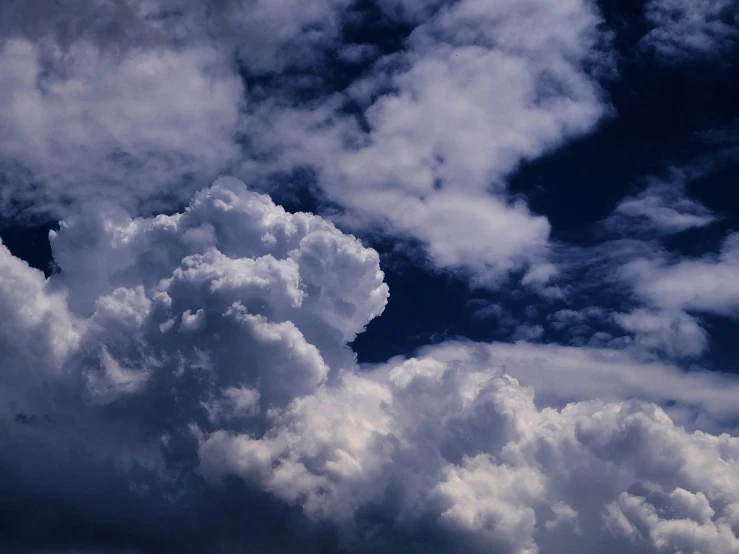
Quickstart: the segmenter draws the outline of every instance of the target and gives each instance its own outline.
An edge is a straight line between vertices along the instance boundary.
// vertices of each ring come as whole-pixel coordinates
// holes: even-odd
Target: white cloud
[[[648,231],[656,231],[660,233],[677,233],[688,229],[703,227],[716,221],[718,217],[701,204],[686,197],[682,186],[678,183],[657,183],[650,186],[642,192],[634,196],[621,201],[612,214],[606,221],[606,225],[617,228],[624,227],[633,235],[634,230],[641,228]]]
[[[534,158],[593,128],[607,110],[595,79],[583,68],[590,62],[599,62],[599,14],[589,2],[577,0],[556,3],[528,0],[523,3],[462,1],[445,6],[414,29],[407,41],[405,50],[377,60],[370,74],[327,102],[299,110],[263,106],[250,113],[249,126],[263,143],[264,153],[277,158],[276,167],[283,169],[306,164],[319,170],[319,181],[329,198],[354,212],[344,222],[362,225],[372,222],[389,231],[421,239],[437,266],[467,268],[477,281],[491,283],[510,270],[546,262],[549,225],[546,219],[530,213],[524,202],[508,199],[505,178],[524,161]],[[346,99],[357,103],[362,111],[363,127],[340,110]],[[259,173],[264,167],[247,162],[242,170],[247,174]]]
[[[243,91],[240,81],[212,50],[199,48],[177,50],[165,47],[127,52],[121,56],[100,50],[94,43],[77,42],[64,51],[54,45],[47,47],[21,38],[5,42],[0,51],[0,127],[7,138],[0,147],[0,161],[13,175],[3,190],[5,212],[11,209],[13,203],[32,202],[31,210],[65,214],[65,206],[103,197],[135,209],[138,202],[182,194],[181,188],[193,190],[187,179],[203,180],[214,176],[236,157],[238,150],[234,141]],[[27,170],[37,187],[30,186]]]
[[[590,289],[597,291],[607,284],[609,297],[605,302],[620,303],[630,296],[629,312],[620,313],[612,309],[589,313],[564,310],[551,315],[549,319],[555,329],[578,335],[589,335],[599,328],[615,334],[614,324],[629,332],[629,336],[612,337],[603,344],[637,349],[673,358],[699,356],[709,348],[708,334],[700,319],[700,313],[718,313],[731,316],[736,310],[735,292],[730,275],[734,271],[735,237],[728,236],[719,254],[692,258],[669,251],[664,240],[682,232],[711,225],[720,219],[718,215],[685,194],[685,186],[688,181],[706,175],[706,165],[697,163],[679,168],[670,168],[667,178],[646,178],[644,190],[621,201],[610,215],[594,228],[601,233],[600,242],[590,247],[565,247],[560,251],[562,264],[559,274],[554,276],[555,285],[562,287],[566,294],[579,294]],[[559,279],[560,275],[570,277],[577,274],[586,275],[585,283],[574,283]]]
[[[62,5],[52,0],[35,0],[0,5],[0,129],[6,138],[0,146],[0,168],[5,176],[0,198],[0,210],[6,215],[50,214],[54,218],[66,217],[80,203],[105,199],[145,214],[184,204],[198,187],[224,173],[243,156],[241,117],[248,95],[243,84],[244,74],[254,75],[315,66],[341,35],[341,11],[348,6],[347,0],[320,0],[305,4],[295,0],[267,1],[221,0],[205,4],[191,0],[73,0]]]
[[[640,347],[662,351],[671,357],[688,356],[698,356],[708,348],[708,339],[706,331],[701,327],[696,319],[683,311],[672,312],[668,311],[653,311],[642,309],[638,309],[629,313],[615,314],[615,321],[625,329],[634,333],[636,344]]]
[[[626,264],[622,270],[623,277],[634,285],[636,293],[653,305],[661,308],[673,310],[689,310],[735,316],[739,308],[739,283],[735,277],[739,268],[739,234],[728,235],[719,254],[677,261],[672,261],[658,257],[636,259]]]
[[[273,430],[263,437],[220,431],[205,437],[200,447],[201,469],[214,484],[231,472],[302,508],[310,517],[335,521],[343,532],[344,547],[352,552],[376,551],[393,531],[402,529],[410,542],[431,552],[446,552],[453,544],[470,552],[500,551],[513,553],[588,552],[596,545],[599,552],[659,552],[665,545],[691,546],[696,551],[729,552],[739,544],[734,514],[739,486],[733,467],[739,459],[737,438],[688,432],[674,425],[665,412],[653,405],[630,401],[576,401],[558,409],[536,407],[533,392],[504,374],[515,362],[522,366],[532,362],[527,346],[491,347],[487,357],[483,346],[452,345],[428,350],[419,358],[394,362],[360,374],[345,374],[336,385],[294,402],[277,416]],[[653,529],[634,521],[638,516],[621,505],[645,487],[663,494],[672,504],[642,517]],[[558,363],[568,364],[580,351],[541,350],[541,370],[559,379]],[[374,525],[362,521],[362,513],[379,509],[384,517]],[[581,354],[597,365],[598,353]],[[716,394],[722,394],[721,386],[707,385]],[[504,365],[500,348],[511,355]],[[672,374],[676,384],[687,378]]]
[[[653,48],[662,59],[669,63],[678,63],[693,59],[710,58],[718,59],[733,46],[739,37],[737,27],[739,8],[735,0],[706,0],[702,2],[696,2],[689,0],[650,0],[645,6],[645,16],[652,29],[642,40],[643,47]]]
[[[591,67],[603,64],[599,12],[588,0],[459,2],[437,7],[420,20],[413,17],[418,7],[411,2],[397,13],[393,2],[385,2],[380,8],[412,19],[417,26],[399,52],[380,58],[364,77],[336,95],[291,109],[291,101],[257,84],[253,99],[244,88],[245,77],[315,67],[329,49],[337,50],[349,1],[325,0],[310,3],[225,0],[204,5],[188,0],[130,0],[112,5],[106,1],[75,2],[75,19],[48,0],[35,0],[3,20],[5,40],[0,47],[0,127],[9,138],[0,148],[0,163],[9,176],[0,200],[5,213],[18,209],[67,216],[82,202],[106,199],[146,214],[188,199],[195,185],[239,167],[247,179],[307,164],[318,169],[320,183],[329,199],[351,210],[345,221],[359,226],[382,225],[387,231],[419,239],[427,245],[430,259],[442,268],[466,268],[477,282],[491,285],[511,270],[547,267],[549,223],[507,195],[505,179],[521,162],[532,159],[593,128],[608,109]],[[345,112],[346,101],[358,104],[364,128]],[[344,58],[375,54],[344,49]]]

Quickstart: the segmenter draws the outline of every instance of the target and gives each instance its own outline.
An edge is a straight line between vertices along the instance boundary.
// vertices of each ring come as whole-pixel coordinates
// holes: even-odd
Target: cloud
[[[182,214],[134,219],[118,208],[99,205],[64,221],[51,240],[60,271],[48,280],[2,248],[1,301],[4,322],[0,337],[7,369],[2,375],[3,465],[15,477],[1,483],[21,509],[33,510],[34,500],[59,495],[70,504],[69,526],[90,520],[90,529],[104,527],[113,543],[139,552],[189,551],[176,541],[165,548],[152,547],[145,536],[152,531],[140,518],[161,524],[164,535],[173,534],[177,519],[196,520],[215,499],[199,485],[194,470],[197,442],[191,429],[265,429],[271,409],[317,391],[339,369],[356,363],[347,345],[384,307],[388,296],[377,254],[319,217],[301,213],[291,215],[234,179],[223,179],[198,194]],[[21,545],[43,542],[65,544],[57,512],[46,513],[34,525],[17,527]],[[131,516],[128,523],[114,523],[113,508],[100,509],[98,500],[66,489],[91,486],[95,495],[122,498],[123,505],[151,502],[151,508]],[[82,529],[74,539],[103,547],[105,541]],[[206,520],[217,526],[225,508],[222,500]],[[59,459],[59,468],[50,474],[43,462],[50,457]],[[193,531],[183,541],[201,545],[205,538]],[[15,527],[15,517],[3,513],[0,525]],[[127,525],[142,529],[124,540]],[[196,505],[183,513],[178,498]],[[225,540],[254,544],[238,534]],[[96,476],[93,484],[76,467]],[[268,498],[252,499],[267,509]]]
[[[496,354],[498,348],[466,345],[447,345],[412,359],[392,362],[364,373],[345,375],[337,386],[296,401],[278,416],[275,427],[262,438],[220,431],[208,436],[200,445],[201,470],[212,483],[232,473],[260,485],[287,502],[297,504],[312,517],[336,522],[343,532],[343,546],[350,551],[409,550],[423,552],[449,552],[456,548],[471,552],[585,552],[597,547],[599,552],[657,552],[666,544],[679,544],[689,551],[730,551],[737,546],[735,478],[731,465],[739,454],[736,438],[688,432],[674,425],[666,413],[656,406],[635,401],[576,401],[558,409],[537,407],[532,391],[504,373],[508,368]],[[654,511],[645,517],[654,531],[640,524],[640,515],[620,508],[631,497]],[[558,378],[556,349],[542,351],[540,370]],[[521,348],[512,345],[507,351],[513,363],[530,364],[530,358],[515,360]],[[403,531],[402,543],[393,542],[393,533]],[[655,494],[638,496],[646,488]],[[670,501],[657,504],[659,497]]]
[[[24,38],[32,42],[51,42],[65,50],[80,42],[93,44],[101,50],[123,54],[134,50],[180,45],[185,42],[191,45],[218,45],[226,58],[234,52],[248,71],[260,74],[273,72],[319,59],[320,55],[340,34],[340,12],[350,4],[347,0],[318,0],[306,6],[291,0],[271,1],[217,0],[205,6],[195,0],[124,0],[113,3],[102,0],[70,0],[62,6],[52,0],[32,0],[19,4],[6,4],[0,7],[0,26],[3,38]],[[39,18],[38,13],[44,13],[45,17]]]
[[[120,57],[100,51],[91,43],[76,43],[65,51],[19,39],[6,42],[0,52],[0,125],[8,138],[0,148],[0,160],[9,177],[3,191],[5,213],[19,204],[35,212],[51,211],[55,215],[68,213],[66,206],[104,197],[133,209],[142,201],[180,195],[179,188],[192,189],[192,180],[212,177],[238,155],[234,140],[243,90],[240,81],[212,51],[195,48],[179,50],[165,48],[132,52]]]
[[[0,509],[0,527],[14,529],[2,545],[21,551],[230,552],[253,548],[263,551],[350,552],[404,551],[411,552],[589,552],[659,552],[663,544],[726,553],[736,546],[739,483],[731,468],[739,459],[737,439],[717,431],[734,426],[738,382],[720,373],[683,372],[671,365],[640,361],[626,351],[517,344],[446,343],[422,350],[417,356],[359,369],[347,344],[384,308],[388,296],[377,254],[320,217],[302,213],[290,214],[234,179],[223,179],[196,195],[184,212],[141,219],[100,204],[64,221],[51,241],[61,271],[47,279],[1,248],[0,281],[1,343],[7,368],[1,380],[3,497],[12,499],[13,513]]]
[[[735,0],[714,0],[696,3],[689,0],[650,0],[645,6],[645,18],[652,28],[641,41],[641,47],[653,49],[662,61],[669,63],[680,63],[691,60],[710,59],[718,59],[731,50],[739,37],[737,30],[737,4]]]
[[[590,1],[460,2],[435,6],[419,20],[415,3],[384,2],[379,8],[414,28],[399,50],[383,56],[369,48],[341,46],[343,28],[364,13],[345,0],[321,0],[306,7],[291,0],[277,2],[222,0],[207,6],[187,0],[74,2],[76,17],[47,0],[35,0],[3,18],[4,40],[0,46],[0,89],[0,127],[11,138],[0,147],[0,167],[5,178],[0,207],[6,215],[69,216],[81,202],[108,200],[144,215],[183,205],[199,184],[231,172],[260,185],[296,168],[313,167],[325,197],[345,210],[342,226],[380,228],[425,243],[430,260],[441,268],[464,269],[478,284],[493,285],[514,269],[542,276],[547,270],[549,223],[506,192],[506,178],[521,165],[592,129],[609,109],[597,81],[598,69],[608,63],[600,15]],[[343,85],[307,86],[317,67],[344,66],[353,59],[363,67],[359,78],[335,94],[322,95]],[[41,21],[32,14],[47,13]]]
[[[210,182],[243,157],[242,113],[249,100],[244,77],[315,66],[341,34],[341,9],[347,6],[346,0],[325,0],[305,5],[295,2],[220,0],[207,5],[189,0],[128,0],[113,3],[97,0],[74,0],[61,6],[50,0],[35,0],[0,6],[0,129],[7,138],[0,148],[0,171],[3,176],[0,209],[5,217],[41,216],[63,218],[81,203],[106,199],[144,214],[183,205],[203,182]]]
[[[458,2],[441,7],[412,31],[403,50],[376,60],[371,70],[344,92],[300,109],[287,109],[281,104],[257,107],[249,114],[248,123],[277,169],[287,171],[298,165],[317,168],[319,183],[328,199],[350,210],[349,223],[376,225],[389,232],[422,240],[432,261],[441,268],[466,268],[477,281],[490,284],[510,270],[546,264],[549,225],[545,218],[532,214],[523,201],[508,198],[505,178],[524,161],[532,159],[593,128],[607,110],[600,87],[587,67],[602,63],[599,14],[590,3],[577,0],[555,3],[528,0],[524,2]],[[265,167],[248,161],[243,168],[245,175],[258,175]]]
[[[451,341],[441,345],[424,348],[419,354],[432,358],[467,365],[474,364],[499,368],[536,392],[537,406],[560,408],[571,402],[580,402],[598,399],[607,402],[618,402],[625,399],[636,398],[656,404],[667,410],[676,421],[689,427],[705,425],[715,430],[734,424],[736,408],[732,400],[739,382],[730,376],[697,369],[686,374],[676,365],[645,358],[633,349],[524,343],[509,344],[501,343],[469,345]]]
[[[620,202],[610,217],[605,221],[606,225],[615,230],[633,235],[635,230],[640,230],[662,234],[672,234],[690,229],[703,227],[709,225],[718,219],[716,215],[699,203],[685,196],[683,188],[680,183],[661,183],[657,182],[650,185],[643,191]]]
[[[706,331],[701,327],[696,319],[683,311],[672,312],[668,311],[651,311],[643,309],[637,309],[630,313],[616,314],[616,322],[625,329],[634,333],[636,344],[641,348],[661,350],[671,357],[690,356],[696,356],[702,354],[708,347],[708,339]]]
[[[720,216],[686,194],[686,184],[715,170],[715,160],[704,159],[679,167],[671,167],[663,177],[650,176],[642,180],[641,190],[622,199],[610,215],[590,228],[591,238],[586,239],[584,245],[561,244],[557,252],[558,272],[553,275],[549,285],[563,291],[562,296],[577,305],[551,314],[548,319],[553,330],[572,336],[582,345],[588,337],[592,344],[641,350],[643,355],[673,358],[697,357],[709,349],[708,335],[701,320],[701,313],[733,314],[732,288],[727,276],[732,270],[734,235],[728,237],[721,253],[696,257],[687,256],[681,249],[690,244],[698,230],[712,226],[711,231],[723,224]]]
[[[623,267],[623,277],[633,283],[636,293],[653,305],[668,309],[690,310],[731,316],[735,316],[739,307],[739,289],[736,284],[735,276],[739,262],[739,235],[733,233],[726,238],[720,253],[691,259],[671,260],[667,257],[639,258],[630,262]]]

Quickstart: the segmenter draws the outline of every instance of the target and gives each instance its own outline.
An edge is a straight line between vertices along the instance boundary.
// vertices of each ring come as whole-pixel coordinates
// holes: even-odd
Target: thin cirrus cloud
[[[613,227],[622,227],[624,232],[632,234],[639,228],[648,233],[667,234],[672,234],[687,230],[706,226],[718,220],[717,216],[701,204],[687,197],[682,186],[678,183],[658,183],[647,187],[644,191],[634,196],[622,200],[605,223]]]

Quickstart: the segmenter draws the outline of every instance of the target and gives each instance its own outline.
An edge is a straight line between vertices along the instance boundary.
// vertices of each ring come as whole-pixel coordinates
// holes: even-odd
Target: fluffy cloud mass
[[[285,501],[301,504],[309,516],[336,521],[348,534],[345,545],[352,551],[378,551],[386,537],[376,539],[379,526],[389,536],[394,526],[410,533],[411,552],[582,552],[661,551],[732,552],[738,547],[736,465],[739,445],[735,438],[685,432],[656,406],[632,402],[574,402],[560,410],[536,407],[532,391],[473,353],[459,359],[429,356],[380,367],[367,375],[347,375],[339,387],[296,402],[279,416],[276,427],[261,439],[217,431],[199,447],[203,471],[211,481],[231,472],[258,483]],[[374,526],[356,519],[376,514],[378,521]]]
[[[4,40],[0,44],[0,127],[8,138],[0,148],[0,170],[4,176],[0,207],[5,214],[50,214],[64,218],[82,203],[103,198],[140,213],[155,213],[175,202],[185,203],[198,185],[225,173],[234,173],[253,183],[309,166],[327,198],[351,213],[345,219],[361,227],[381,225],[388,233],[406,236],[425,244],[430,260],[441,268],[465,268],[479,283],[494,284],[512,270],[530,271],[529,283],[541,281],[547,270],[549,223],[529,210],[524,200],[508,198],[506,179],[519,165],[591,130],[608,109],[596,77],[608,62],[600,16],[589,0],[548,1],[471,1],[423,6],[413,2],[383,2],[377,6],[384,19],[415,28],[396,48],[383,55],[370,45],[340,43],[342,34],[364,16],[361,7],[342,0],[262,2],[218,1],[206,8],[188,0],[134,0],[113,4],[96,0],[73,2],[75,15],[46,0],[37,0],[26,5],[0,8]],[[327,76],[340,70],[335,60],[352,60],[364,67],[359,78],[347,86],[323,81],[314,68],[324,68]],[[295,101],[316,82],[310,102]]]
[[[56,217],[67,216],[78,204],[103,197],[127,208],[153,212],[172,202],[186,202],[195,190],[241,160],[242,112],[249,99],[243,74],[260,75],[312,65],[340,31],[338,10],[347,3],[342,0],[313,1],[308,8],[296,2],[261,2],[221,1],[204,4],[188,0],[127,0],[120,2],[77,0],[61,5],[49,0],[4,4],[0,9],[0,129],[6,139],[0,147],[0,170],[3,186],[0,196],[0,213],[6,215],[50,214]]]
[[[684,374],[675,367],[637,362],[626,353],[555,347],[450,343],[377,366],[358,368],[348,344],[384,307],[389,294],[375,253],[318,216],[288,213],[234,179],[223,179],[197,194],[183,213],[136,219],[117,208],[100,204],[64,221],[51,239],[59,271],[47,279],[3,248],[0,285],[2,384],[3,496],[12,499],[13,511],[0,510],[3,547],[35,552],[109,551],[120,552],[234,552],[238,550],[328,552],[592,552],[735,552],[739,542],[739,485],[733,466],[739,462],[739,442],[730,436],[688,430],[678,425],[729,425],[737,415],[733,401],[738,383],[722,375]],[[588,390],[581,376],[590,370],[600,374],[601,391]],[[129,507],[122,520],[113,506]]]
[[[69,206],[95,199],[106,198],[128,207],[178,194],[177,187],[193,188],[187,181],[211,178],[235,157],[238,151],[233,140],[239,118],[239,108],[243,92],[241,83],[211,50],[197,48],[177,50],[164,47],[118,54],[101,50],[94,43],[78,42],[63,50],[54,44],[46,46],[23,39],[14,39],[0,45],[0,127],[7,138],[0,147],[0,159],[7,182],[1,194],[5,213],[20,209],[64,214]]]

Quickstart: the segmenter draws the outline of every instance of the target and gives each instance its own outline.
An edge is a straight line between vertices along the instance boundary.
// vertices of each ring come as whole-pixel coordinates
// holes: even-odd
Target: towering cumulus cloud
[[[69,502],[94,529],[99,523],[90,514],[106,494],[129,493],[143,503],[157,486],[163,502],[172,493],[167,509],[180,508],[179,496],[189,502],[187,483],[195,477],[197,436],[225,429],[264,434],[274,411],[288,406],[295,398],[311,395],[355,362],[347,344],[384,308],[388,294],[376,253],[321,218],[306,214],[288,214],[265,197],[248,191],[241,182],[225,179],[198,194],[183,214],[135,220],[116,208],[99,206],[64,222],[51,240],[61,271],[48,280],[3,249],[2,282],[3,423],[3,488],[11,487],[22,509],[16,514],[3,514],[3,525],[23,536],[30,508],[50,494],[64,495],[55,501]],[[53,545],[65,528],[31,518],[29,534],[39,523]],[[106,467],[113,473],[110,484],[87,481],[75,469],[79,463],[89,468],[95,479],[107,480]],[[90,499],[84,492],[51,490],[74,486],[100,488]],[[59,459],[61,476],[49,475],[48,459]]]
[[[0,544],[4,550],[23,552],[315,552],[477,552],[528,553],[705,552],[728,554],[739,549],[739,440],[730,436],[685,431],[659,405],[624,397],[642,397],[669,406],[672,413],[695,410],[727,423],[738,415],[726,399],[738,385],[724,377],[685,377],[674,367],[637,365],[624,354],[609,362],[605,352],[532,348],[526,344],[492,347],[464,343],[426,350],[417,356],[359,370],[348,345],[385,306],[388,296],[377,253],[316,215],[288,213],[234,179],[223,179],[197,194],[182,214],[134,219],[118,208],[98,204],[63,222],[51,241],[60,270],[47,279],[2,248],[0,270],[0,346],[4,354],[0,393],[2,410],[0,465]],[[553,376],[576,378],[581,366],[590,365],[612,384],[609,402],[588,399],[594,393],[571,387],[575,402],[564,405],[565,389],[541,401],[510,372],[536,387]],[[629,375],[652,371],[670,388],[640,387]]]

